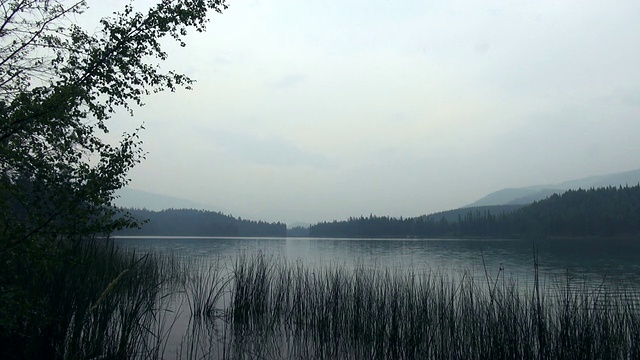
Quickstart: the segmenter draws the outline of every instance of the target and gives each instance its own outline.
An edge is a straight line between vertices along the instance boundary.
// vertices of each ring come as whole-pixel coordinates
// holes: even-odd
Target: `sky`
[[[148,158],[130,172],[130,188],[193,200],[219,211],[256,220],[312,223],[363,215],[415,216],[461,207],[499,189],[544,184],[640,168],[640,1],[625,1],[393,1],[364,0],[232,1],[224,14],[213,14],[206,33],[188,35],[186,49],[168,42],[169,58],[161,67],[182,72],[197,80],[191,91],[166,92],[148,97],[132,118],[118,113],[110,123],[113,135],[145,125],[141,137]],[[87,26],[125,5],[127,0],[89,0],[92,9],[77,20]],[[140,10],[154,1],[133,1]]]

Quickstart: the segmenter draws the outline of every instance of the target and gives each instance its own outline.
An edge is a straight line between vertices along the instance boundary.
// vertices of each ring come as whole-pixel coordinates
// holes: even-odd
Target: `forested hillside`
[[[524,204],[510,204],[506,205],[493,205],[485,206],[467,207],[444,211],[421,216],[427,218],[431,218],[434,220],[440,220],[443,218],[450,222],[457,221],[460,217],[464,217],[469,213],[484,213],[488,211],[493,214],[509,214],[524,206]]]
[[[413,218],[394,218],[382,216],[351,218],[345,221],[322,222],[310,227],[310,236],[323,237],[519,237],[541,236],[552,237],[556,236],[569,237],[598,236],[634,236],[640,234],[640,184],[632,187],[612,187],[584,190],[570,190],[560,195],[555,194],[548,198],[516,209],[494,208],[463,209],[465,213],[459,212],[456,219],[451,218],[451,214],[443,213]]]
[[[139,220],[149,220],[142,225],[141,229],[126,229],[115,234],[118,235],[159,236],[286,236],[286,225],[282,223],[271,223],[259,221],[244,220],[217,212],[189,209],[170,209],[159,211],[152,211],[144,209],[123,209]]]
[[[522,208],[511,217],[511,233],[530,234],[540,233],[555,236],[601,236],[634,235],[640,234],[640,184],[632,187],[613,187],[585,190],[570,190],[560,195],[554,195],[544,200]]]
[[[549,197],[554,194],[561,194],[569,190],[600,188],[612,186],[615,187],[631,185],[640,183],[640,169],[637,169],[628,171],[587,177],[579,179],[571,180],[556,184],[550,184],[538,185],[521,188],[508,188],[499,190],[489,194],[471,204],[465,207],[472,207],[505,204],[530,204],[535,201],[539,201]]]

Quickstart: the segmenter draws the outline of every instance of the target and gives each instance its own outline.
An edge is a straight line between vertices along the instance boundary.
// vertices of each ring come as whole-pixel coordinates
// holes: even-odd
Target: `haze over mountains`
[[[516,208],[520,205],[528,204],[546,198],[555,193],[559,194],[571,189],[585,189],[612,186],[632,186],[640,183],[640,169],[629,171],[595,176],[567,181],[557,184],[538,185],[519,188],[505,188],[489,194],[476,201],[461,208],[480,207],[500,205],[507,205]],[[190,200],[133,189],[125,188],[117,192],[118,197],[114,202],[117,206],[129,208],[137,208],[157,211],[171,208],[178,209],[182,208],[214,211],[231,212],[226,209]],[[290,226],[306,226],[306,223],[291,223]],[[457,216],[457,212],[454,213],[450,216]],[[513,210],[510,208],[504,210]],[[244,214],[235,214],[241,216]]]
[[[519,205],[528,204],[548,197],[555,193],[560,194],[567,190],[580,188],[585,189],[612,186],[623,186],[627,185],[632,186],[640,183],[640,169],[617,173],[594,176],[580,179],[567,181],[557,184],[540,185],[518,188],[507,188],[499,190],[489,194],[478,200],[464,207],[473,207],[499,205]]]
[[[128,208],[136,208],[157,211],[173,208],[177,210],[181,208],[216,211],[221,211],[221,209],[213,208],[213,206],[186,199],[129,188],[118,189],[116,193],[118,197],[114,202],[116,206]]]

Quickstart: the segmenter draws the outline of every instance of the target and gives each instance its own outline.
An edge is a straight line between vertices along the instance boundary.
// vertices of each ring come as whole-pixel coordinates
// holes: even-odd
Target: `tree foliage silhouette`
[[[78,264],[86,260],[75,258],[73,249],[86,243],[78,240],[136,225],[133,218],[119,214],[112,204],[114,191],[128,183],[127,172],[144,158],[138,131],[124,134],[117,145],[104,140],[110,119],[116,111],[124,109],[132,115],[135,107],[142,106],[144,97],[152,93],[188,87],[194,82],[183,74],[162,71],[158,64],[169,56],[162,48],[163,38],[172,38],[183,46],[188,30],[204,31],[211,11],[220,12],[226,8],[225,0],[161,0],[145,12],[134,11],[133,4],[101,20],[95,33],[89,33],[73,21],[85,12],[87,5],[84,0],[0,0],[0,303],[0,344],[5,358],[63,358],[80,356],[58,353],[64,346],[69,327],[59,316],[77,305],[72,294],[50,293],[53,283],[65,283],[74,269],[93,264]]]
[[[168,57],[162,46],[162,38],[172,38],[182,46],[188,30],[204,31],[211,11],[220,12],[226,8],[225,0],[161,0],[145,13],[136,11],[131,4],[101,20],[97,31],[91,35],[73,20],[87,9],[86,1],[40,0],[0,0],[0,232],[4,247],[11,247],[34,235],[69,236],[112,231],[132,224],[132,219],[120,216],[115,218],[111,205],[115,190],[127,184],[127,172],[145,157],[137,131],[123,134],[119,144],[108,144],[101,135],[108,132],[108,119],[120,108],[132,114],[135,106],[142,106],[145,95],[166,90],[173,91],[179,87],[189,88],[193,81],[185,75],[171,71],[163,72],[157,64]]]

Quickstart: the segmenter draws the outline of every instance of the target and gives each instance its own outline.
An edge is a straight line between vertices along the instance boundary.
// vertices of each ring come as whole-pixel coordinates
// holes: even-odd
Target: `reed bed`
[[[3,253],[3,265],[8,265],[8,273],[3,274],[2,285],[4,304],[0,326],[0,342],[4,359],[98,359],[161,358],[170,300],[168,294],[172,291],[166,287],[171,284],[169,271],[177,265],[170,257],[122,251],[108,241],[97,239],[88,239],[81,241],[52,241],[47,244],[46,257],[33,258],[29,252]]]
[[[57,255],[49,262],[30,261],[26,256],[19,265],[13,258],[13,277],[3,274],[2,283],[4,307],[0,310],[0,337],[3,359],[385,359],[456,359],[479,358],[504,359],[640,359],[640,313],[638,292],[604,286],[579,286],[568,278],[562,287],[543,285],[535,265],[533,286],[523,287],[505,277],[503,271],[478,277],[466,272],[450,275],[427,271],[393,270],[380,267],[325,265],[313,266],[258,254],[240,255],[234,259],[182,259],[118,248],[108,241],[91,240],[71,244],[62,242],[52,247]]]
[[[224,261],[198,260],[118,248],[112,241],[104,239],[55,240],[46,244],[46,257],[33,257],[28,251],[2,252],[0,260],[5,269],[0,275],[0,298],[4,303],[0,310],[0,358],[5,359],[179,359],[225,358],[217,355],[227,341],[218,329],[224,329],[224,310],[229,302],[230,276]]]
[[[233,347],[234,353],[252,358],[447,359],[486,358],[499,359],[636,359],[639,355],[640,316],[635,296],[611,296],[612,291],[604,287],[582,291],[570,286],[554,290],[542,288],[536,270],[534,287],[522,290],[515,282],[502,277],[477,279],[467,273],[456,279],[428,272],[396,271],[358,267],[348,270],[344,267],[306,267],[302,264],[255,255],[239,257],[233,270],[233,300],[228,311],[233,337],[240,346]]]

